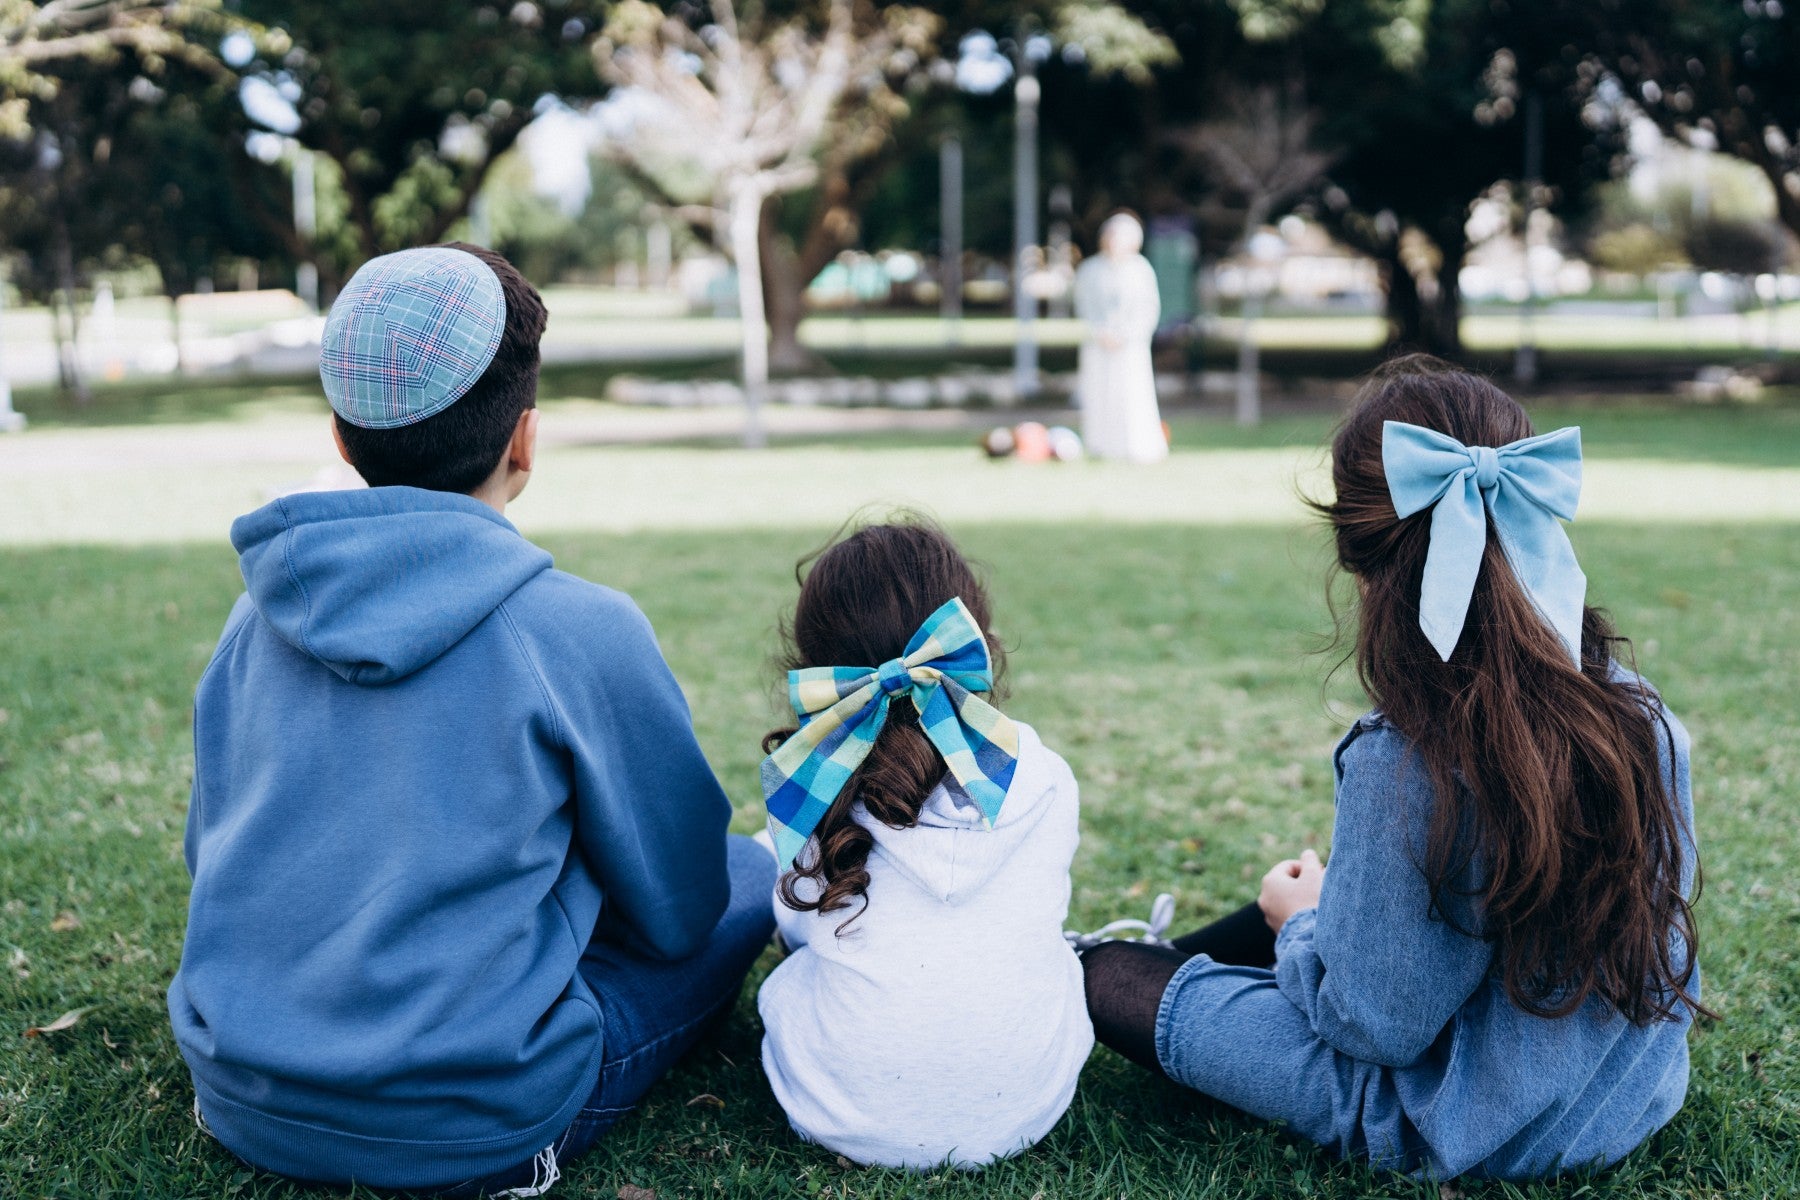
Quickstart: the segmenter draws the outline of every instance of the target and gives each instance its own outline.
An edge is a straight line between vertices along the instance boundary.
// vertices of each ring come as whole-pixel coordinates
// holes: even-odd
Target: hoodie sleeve
[[[218,643],[196,688],[195,708],[192,721],[195,743],[194,764],[190,792],[190,803],[184,832],[183,855],[190,879],[194,876],[198,861],[199,843],[204,817],[200,771],[199,739],[201,734],[201,695],[206,679],[217,662],[225,655],[255,609],[250,596],[245,594],[239,596],[229,614]]]
[[[559,657],[553,677],[539,664],[551,693],[562,740],[571,760],[576,840],[602,890],[603,906],[596,933],[654,959],[679,959],[696,952],[711,932],[727,903],[726,833],[732,809],[697,743],[687,703],[660,651],[647,618],[623,596],[615,596],[600,618],[560,614],[558,644],[545,649]]]

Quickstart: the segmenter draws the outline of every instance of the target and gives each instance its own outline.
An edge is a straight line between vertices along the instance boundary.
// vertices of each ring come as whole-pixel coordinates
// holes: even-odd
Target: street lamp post
[[[940,145],[940,196],[941,218],[940,279],[940,313],[948,344],[960,342],[962,307],[963,194],[963,149],[959,138],[952,133]]]
[[[1027,288],[1027,278],[1037,240],[1037,140],[1040,87],[1025,38],[1021,36],[1017,55],[1018,73],[1015,85],[1016,112],[1014,169],[1015,181],[1014,311],[1015,315],[1014,388],[1020,398],[1035,396],[1038,391],[1038,349],[1035,329],[1036,301]]]
[[[1514,366],[1515,382],[1528,385],[1534,383],[1538,375],[1538,355],[1535,322],[1538,299],[1536,263],[1533,256],[1535,215],[1542,183],[1544,147],[1544,111],[1542,96],[1534,89],[1525,97],[1524,189],[1525,193],[1523,251],[1526,282],[1526,294],[1521,309],[1521,328]]]
[[[0,432],[15,432],[23,429],[26,424],[25,416],[15,411],[13,407],[10,383],[5,361],[3,329],[0,329]],[[4,321],[4,283],[0,281],[0,322]]]
[[[318,269],[312,258],[316,226],[316,196],[313,153],[296,141],[293,145],[293,166],[292,179],[295,228],[302,246],[304,257],[296,268],[296,291],[310,311],[318,312],[319,306]]]

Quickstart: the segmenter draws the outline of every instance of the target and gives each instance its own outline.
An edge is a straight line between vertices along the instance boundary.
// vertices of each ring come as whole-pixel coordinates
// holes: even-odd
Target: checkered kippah
[[[437,414],[465,395],[491,363],[499,345],[505,321],[505,299],[499,279],[486,263],[466,252],[439,246],[406,250],[371,259],[355,273],[333,305],[321,340],[320,375],[332,409],[349,424],[374,430],[411,425]]]

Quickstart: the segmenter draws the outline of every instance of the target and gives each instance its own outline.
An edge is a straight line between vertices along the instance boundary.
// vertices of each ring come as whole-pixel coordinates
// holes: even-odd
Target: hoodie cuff
[[[1314,907],[1297,911],[1289,917],[1276,936],[1275,949],[1278,962],[1296,947],[1312,943],[1318,909]]]

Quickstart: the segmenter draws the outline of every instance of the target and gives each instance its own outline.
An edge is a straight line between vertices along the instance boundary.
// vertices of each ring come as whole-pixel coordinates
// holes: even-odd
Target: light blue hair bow
[[[1444,661],[1449,661],[1464,627],[1487,538],[1484,510],[1492,514],[1503,552],[1531,601],[1567,647],[1578,669],[1586,582],[1561,522],[1574,519],[1581,489],[1581,450],[1578,426],[1516,441],[1502,447],[1468,446],[1445,434],[1407,423],[1384,421],[1382,462],[1397,515],[1403,519],[1435,504],[1419,605],[1421,629]]]

